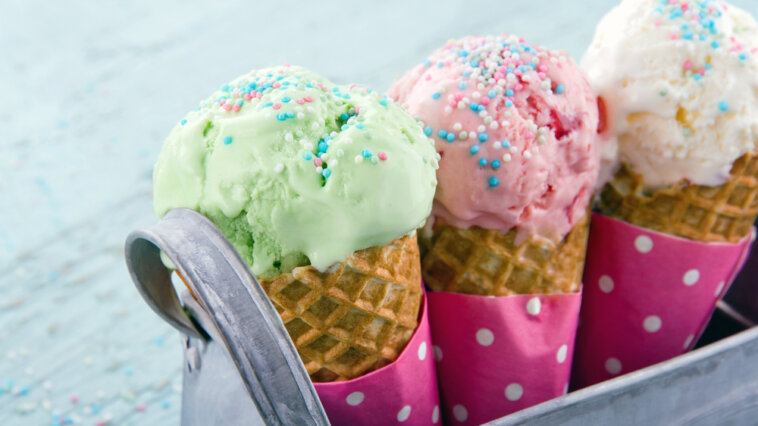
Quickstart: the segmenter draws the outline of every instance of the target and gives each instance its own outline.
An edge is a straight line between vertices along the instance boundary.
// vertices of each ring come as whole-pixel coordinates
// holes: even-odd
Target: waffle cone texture
[[[278,312],[313,382],[327,382],[353,379],[388,364],[396,359],[412,336],[417,326],[422,299],[422,291],[418,244],[415,236],[398,238],[383,247],[373,247],[356,252],[344,262],[337,263],[322,273],[310,266],[299,267],[272,279],[259,279],[261,284]]]
[[[476,295],[505,296],[520,294],[576,293],[581,285],[589,225],[589,214],[585,215],[560,242],[536,235],[529,237],[522,242],[517,239],[516,230],[505,232],[474,227],[461,229],[437,221],[433,227],[431,236],[423,241],[424,253],[422,260],[422,271],[425,283],[434,291],[442,291]]]
[[[653,191],[644,191],[642,177],[634,172],[624,164],[601,192],[596,207],[599,212],[637,226],[667,234],[703,242],[736,243],[748,235],[758,213],[758,158],[755,152],[745,154],[734,162],[727,182],[719,186],[693,185],[684,180],[664,188]]]

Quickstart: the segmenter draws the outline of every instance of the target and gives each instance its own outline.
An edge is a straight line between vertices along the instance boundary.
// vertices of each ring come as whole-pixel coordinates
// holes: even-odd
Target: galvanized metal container
[[[182,410],[182,425],[281,424],[329,424],[312,384],[283,325],[259,284],[229,243],[208,219],[190,210],[178,209],[168,213],[158,225],[131,233],[126,241],[126,260],[136,286],[151,308],[183,335],[185,361]],[[612,424],[617,425],[655,424],[758,424],[758,370],[750,367],[758,361],[758,328],[751,328],[679,357],[558,398],[491,422],[495,425],[535,424],[560,425]],[[703,339],[716,340],[752,324],[757,312],[739,312],[722,301],[717,315]],[[726,299],[744,301],[740,306],[758,306],[753,278],[742,275]],[[160,256],[161,251],[171,260],[186,281],[195,297],[185,290],[180,301]]]

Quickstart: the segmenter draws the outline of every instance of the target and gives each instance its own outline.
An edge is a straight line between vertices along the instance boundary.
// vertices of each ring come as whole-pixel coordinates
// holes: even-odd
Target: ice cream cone
[[[312,266],[299,267],[275,278],[259,280],[281,317],[313,382],[326,382],[352,379],[390,363],[395,360],[410,339],[418,323],[422,293],[418,246],[415,237],[405,236],[381,247],[373,247],[356,252],[344,262],[337,263],[322,273]]]
[[[614,177],[603,189],[598,200],[597,209],[603,214],[626,221],[634,225],[668,234],[704,242],[722,242],[735,243],[747,236],[758,214],[758,157],[753,153],[747,153],[734,162],[727,183],[717,186],[691,185],[684,179],[673,185],[652,191],[644,190],[642,177],[625,165],[616,173]]]
[[[564,239],[558,242],[535,235],[517,244],[515,229],[505,233],[495,230],[489,230],[477,227],[462,229],[444,224],[435,224],[433,235],[428,243],[429,248],[422,261],[422,269],[425,282],[432,290],[481,295],[504,296],[519,294],[536,294],[573,293],[580,289],[589,224],[589,215],[585,215],[572,229]]]

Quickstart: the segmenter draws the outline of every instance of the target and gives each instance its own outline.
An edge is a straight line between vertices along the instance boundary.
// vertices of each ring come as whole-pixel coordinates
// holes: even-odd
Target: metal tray
[[[183,334],[185,361],[182,412],[182,425],[281,424],[329,424],[324,411],[281,321],[256,279],[216,227],[202,216],[185,208],[171,211],[158,225],[131,233],[126,242],[126,261],[137,288],[154,311]],[[728,424],[758,424],[758,369],[750,368],[758,362],[758,327],[746,329],[758,315],[752,312],[740,313],[722,301],[700,344],[715,342],[676,358],[566,395],[491,422],[496,425],[534,424],[549,425]],[[755,300],[745,301],[755,294],[752,276],[742,274],[726,299],[744,301],[740,306],[758,306]],[[180,302],[160,257],[161,251],[174,263],[192,291],[184,294]]]

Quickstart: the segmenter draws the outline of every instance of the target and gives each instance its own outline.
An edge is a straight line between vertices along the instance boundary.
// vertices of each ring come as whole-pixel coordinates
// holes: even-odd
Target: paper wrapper
[[[622,221],[593,213],[584,276],[584,291],[572,380],[572,388],[580,388],[675,357],[691,349],[709,321],[717,301],[721,298],[741,267],[749,251],[750,244],[749,237],[737,244],[704,243],[667,235],[634,226]]]
[[[392,363],[382,368],[355,379],[347,381],[314,384],[316,390],[332,425],[352,425],[389,424],[420,425],[439,424],[441,416],[437,381],[433,359],[427,299],[424,299],[421,320],[414,334],[398,358]]]
[[[477,425],[567,393],[581,294],[545,295],[524,295],[501,297],[491,297],[440,292],[427,293],[437,369],[441,390],[444,416],[447,424]]]

